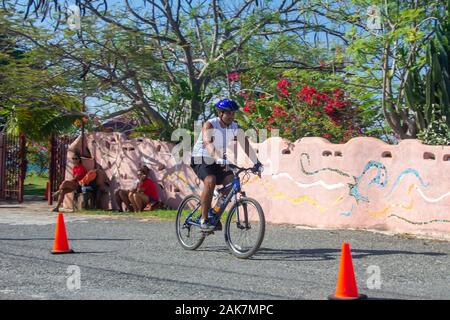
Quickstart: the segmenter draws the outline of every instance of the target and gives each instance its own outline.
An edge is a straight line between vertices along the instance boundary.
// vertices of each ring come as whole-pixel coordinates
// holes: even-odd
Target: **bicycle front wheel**
[[[189,223],[196,220],[199,215],[201,214],[200,209],[200,198],[196,195],[190,195],[185,198],[182,202],[178,208],[176,219],[176,232],[177,238],[182,247],[188,250],[194,250],[198,248],[204,241],[205,237],[201,232],[199,228]]]
[[[225,225],[225,240],[233,255],[239,258],[245,259],[251,257],[259,248],[264,238],[265,232],[265,219],[263,209],[257,201],[251,198],[242,198],[235,203],[228,213]]]

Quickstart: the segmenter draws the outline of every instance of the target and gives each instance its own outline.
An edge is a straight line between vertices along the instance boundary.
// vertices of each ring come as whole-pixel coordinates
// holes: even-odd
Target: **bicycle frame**
[[[235,196],[235,202],[238,202],[237,195],[239,192],[245,195],[241,190],[241,185],[239,175],[233,170],[234,176],[232,182],[216,191],[220,193],[219,194],[223,192],[231,187],[230,191],[226,197],[225,200],[220,208],[219,214],[215,213],[211,218],[211,223],[215,225],[216,219],[220,218],[223,211],[232,199]],[[191,225],[200,226],[200,219],[201,215],[199,215],[195,221],[192,221],[191,218],[200,207],[200,202],[187,217],[184,223],[186,225]],[[244,214],[245,228],[248,228],[248,214],[245,205],[244,207]],[[240,226],[239,214],[238,212],[237,217],[237,222]]]
[[[185,197],[178,208],[176,220],[176,235],[178,241],[184,249],[191,250],[195,250],[201,246],[207,236],[214,234],[216,230],[222,230],[222,225],[220,224],[221,216],[228,206],[231,206],[224,218],[224,232],[225,242],[233,255],[239,258],[246,259],[252,256],[259,248],[264,238],[265,230],[265,221],[264,212],[257,200],[247,197],[242,188],[243,181],[247,181],[247,173],[251,173],[259,175],[263,171],[260,165],[249,168],[239,167],[230,163],[226,169],[230,168],[233,175],[227,185],[215,188],[213,192],[221,192],[220,197],[215,204],[216,208],[208,210],[208,217],[207,228],[203,228],[199,220],[203,217],[200,213],[201,204],[198,195],[189,195]],[[245,173],[241,181],[240,174]],[[254,208],[256,212],[250,211],[250,208]],[[220,208],[216,207],[220,204]]]

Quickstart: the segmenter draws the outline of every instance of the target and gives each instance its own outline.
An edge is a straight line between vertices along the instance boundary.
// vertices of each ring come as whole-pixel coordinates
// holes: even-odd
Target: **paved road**
[[[114,218],[65,214],[70,246],[77,252],[71,255],[51,255],[49,251],[53,244],[55,216],[48,212],[32,211],[21,208],[0,208],[0,299],[326,299],[335,289],[340,256],[340,248],[343,241],[350,242],[359,291],[373,298],[416,299],[450,299],[450,247],[448,242],[414,239],[357,231],[339,231],[305,230],[285,225],[269,225],[261,251],[250,260],[239,260],[230,255],[224,242],[222,233],[210,236],[200,249],[193,252],[184,250],[177,244],[172,221],[152,221],[127,217]],[[380,271],[381,288],[376,289],[375,273],[367,273],[369,266],[372,272]],[[73,277],[78,269],[81,275],[78,289]]]

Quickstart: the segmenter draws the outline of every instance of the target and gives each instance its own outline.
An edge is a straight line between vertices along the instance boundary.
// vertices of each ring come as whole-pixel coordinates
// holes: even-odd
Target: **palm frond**
[[[40,131],[40,135],[44,138],[49,137],[52,133],[61,134],[68,133],[75,130],[74,122],[82,118],[84,114],[78,113],[71,114],[59,114],[53,117],[43,125]]]

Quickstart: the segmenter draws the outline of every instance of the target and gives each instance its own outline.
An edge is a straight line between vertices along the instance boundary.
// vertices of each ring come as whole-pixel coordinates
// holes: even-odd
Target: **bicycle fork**
[[[237,228],[242,229],[250,229],[250,226],[248,216],[248,211],[247,204],[245,203],[242,204],[243,216],[244,220],[242,225],[240,218],[239,206],[237,206],[237,210],[236,215],[237,219],[236,224],[237,224]],[[245,197],[245,192],[241,192],[242,196]],[[236,195],[236,203],[238,203],[238,200]]]

